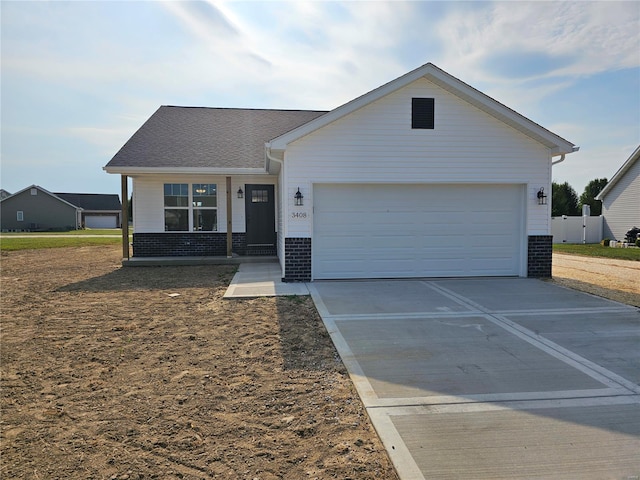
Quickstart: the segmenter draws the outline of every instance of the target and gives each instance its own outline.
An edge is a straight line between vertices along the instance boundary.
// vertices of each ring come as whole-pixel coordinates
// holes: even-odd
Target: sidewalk
[[[239,268],[227,290],[224,296],[225,299],[238,298],[250,298],[268,296],[309,295],[309,291],[305,283],[286,283],[282,282],[282,271],[279,263],[275,262],[267,263],[246,263],[240,264]]]

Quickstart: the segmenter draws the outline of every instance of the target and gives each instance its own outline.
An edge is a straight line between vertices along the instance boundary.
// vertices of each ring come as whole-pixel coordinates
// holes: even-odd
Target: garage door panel
[[[117,216],[113,215],[86,215],[84,219],[85,226],[88,228],[98,228],[107,229],[118,228],[117,221]]]
[[[518,275],[520,271],[523,189],[516,185],[314,185],[314,239],[312,247],[313,278],[383,278],[445,276]]]

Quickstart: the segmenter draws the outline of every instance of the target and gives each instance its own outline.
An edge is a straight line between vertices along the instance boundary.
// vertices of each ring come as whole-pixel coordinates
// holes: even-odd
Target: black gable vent
[[[412,98],[412,129],[434,129],[434,98]]]

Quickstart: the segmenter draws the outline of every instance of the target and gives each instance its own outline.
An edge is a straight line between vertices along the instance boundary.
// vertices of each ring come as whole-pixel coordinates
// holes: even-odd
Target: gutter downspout
[[[270,143],[266,143],[265,146],[265,154],[267,158],[269,161],[273,161],[279,163],[282,167],[283,163],[283,160],[278,159],[272,156],[271,154],[271,150]]]
[[[271,155],[271,150],[270,143],[265,143],[265,155],[269,161],[273,161],[280,164],[281,171],[284,166],[282,160],[276,158]],[[278,259],[280,264],[281,270],[281,277],[284,281],[285,275],[284,268],[285,270],[284,260]],[[284,186],[280,184],[280,189],[282,190]],[[284,239],[284,232],[278,232],[282,234]],[[284,210],[285,206],[283,204],[282,209]],[[284,221],[281,222],[284,228]],[[267,172],[269,170],[267,167]],[[282,192],[279,193],[282,195]],[[284,173],[283,176],[284,179]]]

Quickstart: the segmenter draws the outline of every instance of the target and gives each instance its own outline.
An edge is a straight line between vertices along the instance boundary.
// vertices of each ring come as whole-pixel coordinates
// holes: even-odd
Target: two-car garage
[[[314,184],[314,203],[312,259],[312,279],[439,277],[494,276],[516,276],[526,274],[526,266],[523,258],[524,202],[524,185],[512,184]]]

